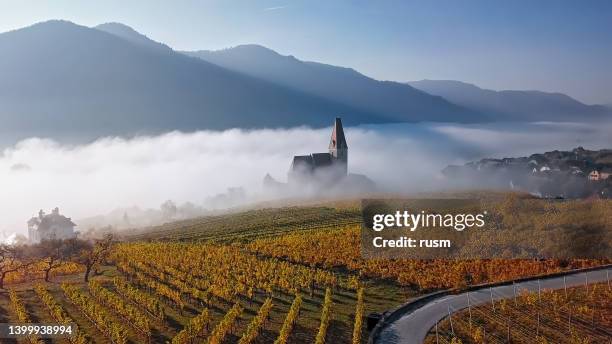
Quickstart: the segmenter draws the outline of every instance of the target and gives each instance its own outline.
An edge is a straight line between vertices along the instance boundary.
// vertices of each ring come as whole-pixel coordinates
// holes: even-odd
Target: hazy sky
[[[41,1],[27,0],[0,0],[0,31],[6,31],[50,19],[65,19],[89,26],[111,21],[122,22],[151,37],[179,50],[217,49],[245,43],[257,43],[296,57],[350,67],[375,78],[402,81],[422,79],[454,79],[475,83],[483,87],[497,89],[533,89],[564,92],[586,103],[612,103],[612,1],[603,0],[577,1],[517,1],[450,1],[272,0],[209,1],[125,0],[88,1],[68,0]]]

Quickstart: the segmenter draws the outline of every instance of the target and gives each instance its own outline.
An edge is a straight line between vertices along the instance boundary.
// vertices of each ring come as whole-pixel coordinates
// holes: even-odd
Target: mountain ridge
[[[335,116],[342,114],[347,124],[378,123],[389,121],[374,114],[333,101],[300,92],[223,68],[205,61],[172,51],[162,54],[109,33],[68,22],[55,20],[0,34],[0,51],[4,52],[0,64],[0,102],[4,105],[0,109],[3,131],[21,133],[25,137],[34,135],[56,137],[76,132],[91,137],[142,132],[150,133],[180,130],[280,127],[307,125],[321,127],[329,125]]]
[[[322,98],[342,103],[354,108],[379,115],[391,122],[440,121],[463,122],[472,122],[484,119],[480,114],[457,106],[440,97],[430,95],[417,89],[394,82],[373,80],[353,69],[308,61],[302,61],[291,55],[285,56],[269,48],[256,44],[247,44],[216,51],[181,52],[189,56],[196,57],[224,68]],[[95,28],[115,34],[126,40],[141,43],[145,39],[150,41],[145,45],[158,49],[158,45],[164,45],[139,33],[128,26],[116,23],[99,25]],[[224,55],[217,59],[218,54],[233,53],[238,51],[239,55],[232,55],[244,64],[245,58],[257,64],[255,69],[261,73],[255,73],[247,68],[240,68]],[[368,89],[353,87],[350,92],[339,93],[330,89],[329,84],[341,89],[345,87],[338,79],[352,81],[353,85],[357,83],[368,83]],[[389,108],[389,104],[404,102],[404,109]],[[393,92],[402,92],[401,95],[388,95],[390,88],[402,88]],[[369,97],[373,93],[379,93],[378,98]],[[290,71],[297,66],[303,70]],[[324,81],[312,83],[316,78]],[[291,81],[297,78],[302,84]],[[380,106],[370,106],[376,102]],[[383,86],[387,90],[379,90]],[[387,104],[384,108],[381,103]],[[270,75],[276,75],[271,79]]]
[[[493,91],[462,83],[478,95],[484,92],[488,96],[502,94],[517,111],[506,111],[508,101],[499,105],[467,101],[463,98],[443,95],[399,82],[374,80],[350,68],[302,60],[291,55],[285,56],[263,46],[252,44],[215,51],[179,52],[164,44],[154,40],[121,23],[106,23],[90,28],[62,20],[51,20],[0,34],[0,50],[3,54],[0,64],[0,102],[4,105],[0,108],[1,132],[16,133],[22,137],[35,136],[62,137],[74,133],[91,138],[120,134],[149,134],[168,131],[219,130],[233,128],[283,128],[305,125],[313,127],[326,127],[339,114],[347,125],[426,121],[468,123],[507,120],[537,120],[600,119],[606,111],[603,106],[587,106],[565,95],[535,91]],[[553,101],[555,113],[551,116],[549,107],[541,114],[537,112],[542,97]],[[524,100],[526,95],[532,99],[524,105],[517,99]]]
[[[587,105],[565,94],[558,92],[547,92],[536,90],[504,90],[498,91],[482,88],[470,83],[453,80],[432,80],[424,79],[407,83],[428,93],[439,95],[457,104],[500,117],[518,120],[529,120],[535,118],[542,121],[544,120],[559,121],[575,120],[577,116],[582,116],[582,119],[595,120],[612,118],[612,112],[600,105]]]
[[[392,81],[381,81],[370,78],[353,69],[316,62],[300,60],[291,55],[282,55],[271,49],[255,44],[248,44],[215,51],[204,50],[182,52],[222,67],[325,98],[338,100],[345,104],[371,112],[382,114],[387,118],[397,121],[428,121],[473,122],[489,120],[480,113],[457,105],[441,97],[429,94],[405,84]]]
[[[170,52],[174,50],[167,45],[160,42],[156,41],[137,31],[131,27],[127,25],[121,23],[115,22],[109,22],[107,23],[100,24],[92,28],[98,30],[103,31],[108,33],[122,38],[128,41],[156,51],[163,52]]]

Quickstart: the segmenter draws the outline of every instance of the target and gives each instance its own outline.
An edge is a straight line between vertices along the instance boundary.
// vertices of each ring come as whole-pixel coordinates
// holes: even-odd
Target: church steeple
[[[348,149],[342,125],[341,118],[336,116],[335,122],[332,133],[329,148],[330,150],[339,148],[344,149]]]
[[[342,124],[340,117],[336,117],[330,141],[329,148],[329,154],[334,158],[336,163],[340,164],[345,174],[347,173],[348,151],[348,146],[345,137]]]

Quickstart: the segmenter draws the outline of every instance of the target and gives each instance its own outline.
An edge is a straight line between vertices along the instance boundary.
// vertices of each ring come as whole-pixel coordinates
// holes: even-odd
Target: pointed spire
[[[330,150],[339,149],[347,149],[348,147],[345,137],[342,124],[340,117],[336,117],[335,122],[332,133],[329,148]]]

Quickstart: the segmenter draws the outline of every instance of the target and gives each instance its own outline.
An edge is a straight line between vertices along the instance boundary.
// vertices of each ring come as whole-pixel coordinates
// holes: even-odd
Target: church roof
[[[293,164],[300,164],[302,163],[312,165],[312,156],[310,155],[302,155],[300,156],[294,156],[293,160]]]
[[[332,165],[333,160],[331,154],[327,153],[312,153],[314,154],[298,156],[294,156],[292,164],[292,169],[301,168],[313,169]]]
[[[331,137],[330,142],[329,148],[331,149],[340,148],[344,148],[344,149],[348,148],[348,146],[345,137],[341,120],[341,118],[337,117],[336,117],[334,126]]]
[[[292,164],[292,170],[301,169],[312,169],[314,165],[311,155],[304,155],[300,156],[294,156]]]
[[[315,168],[320,167],[328,166],[332,164],[332,156],[328,153],[313,153],[312,155],[311,153],[313,164]]]

